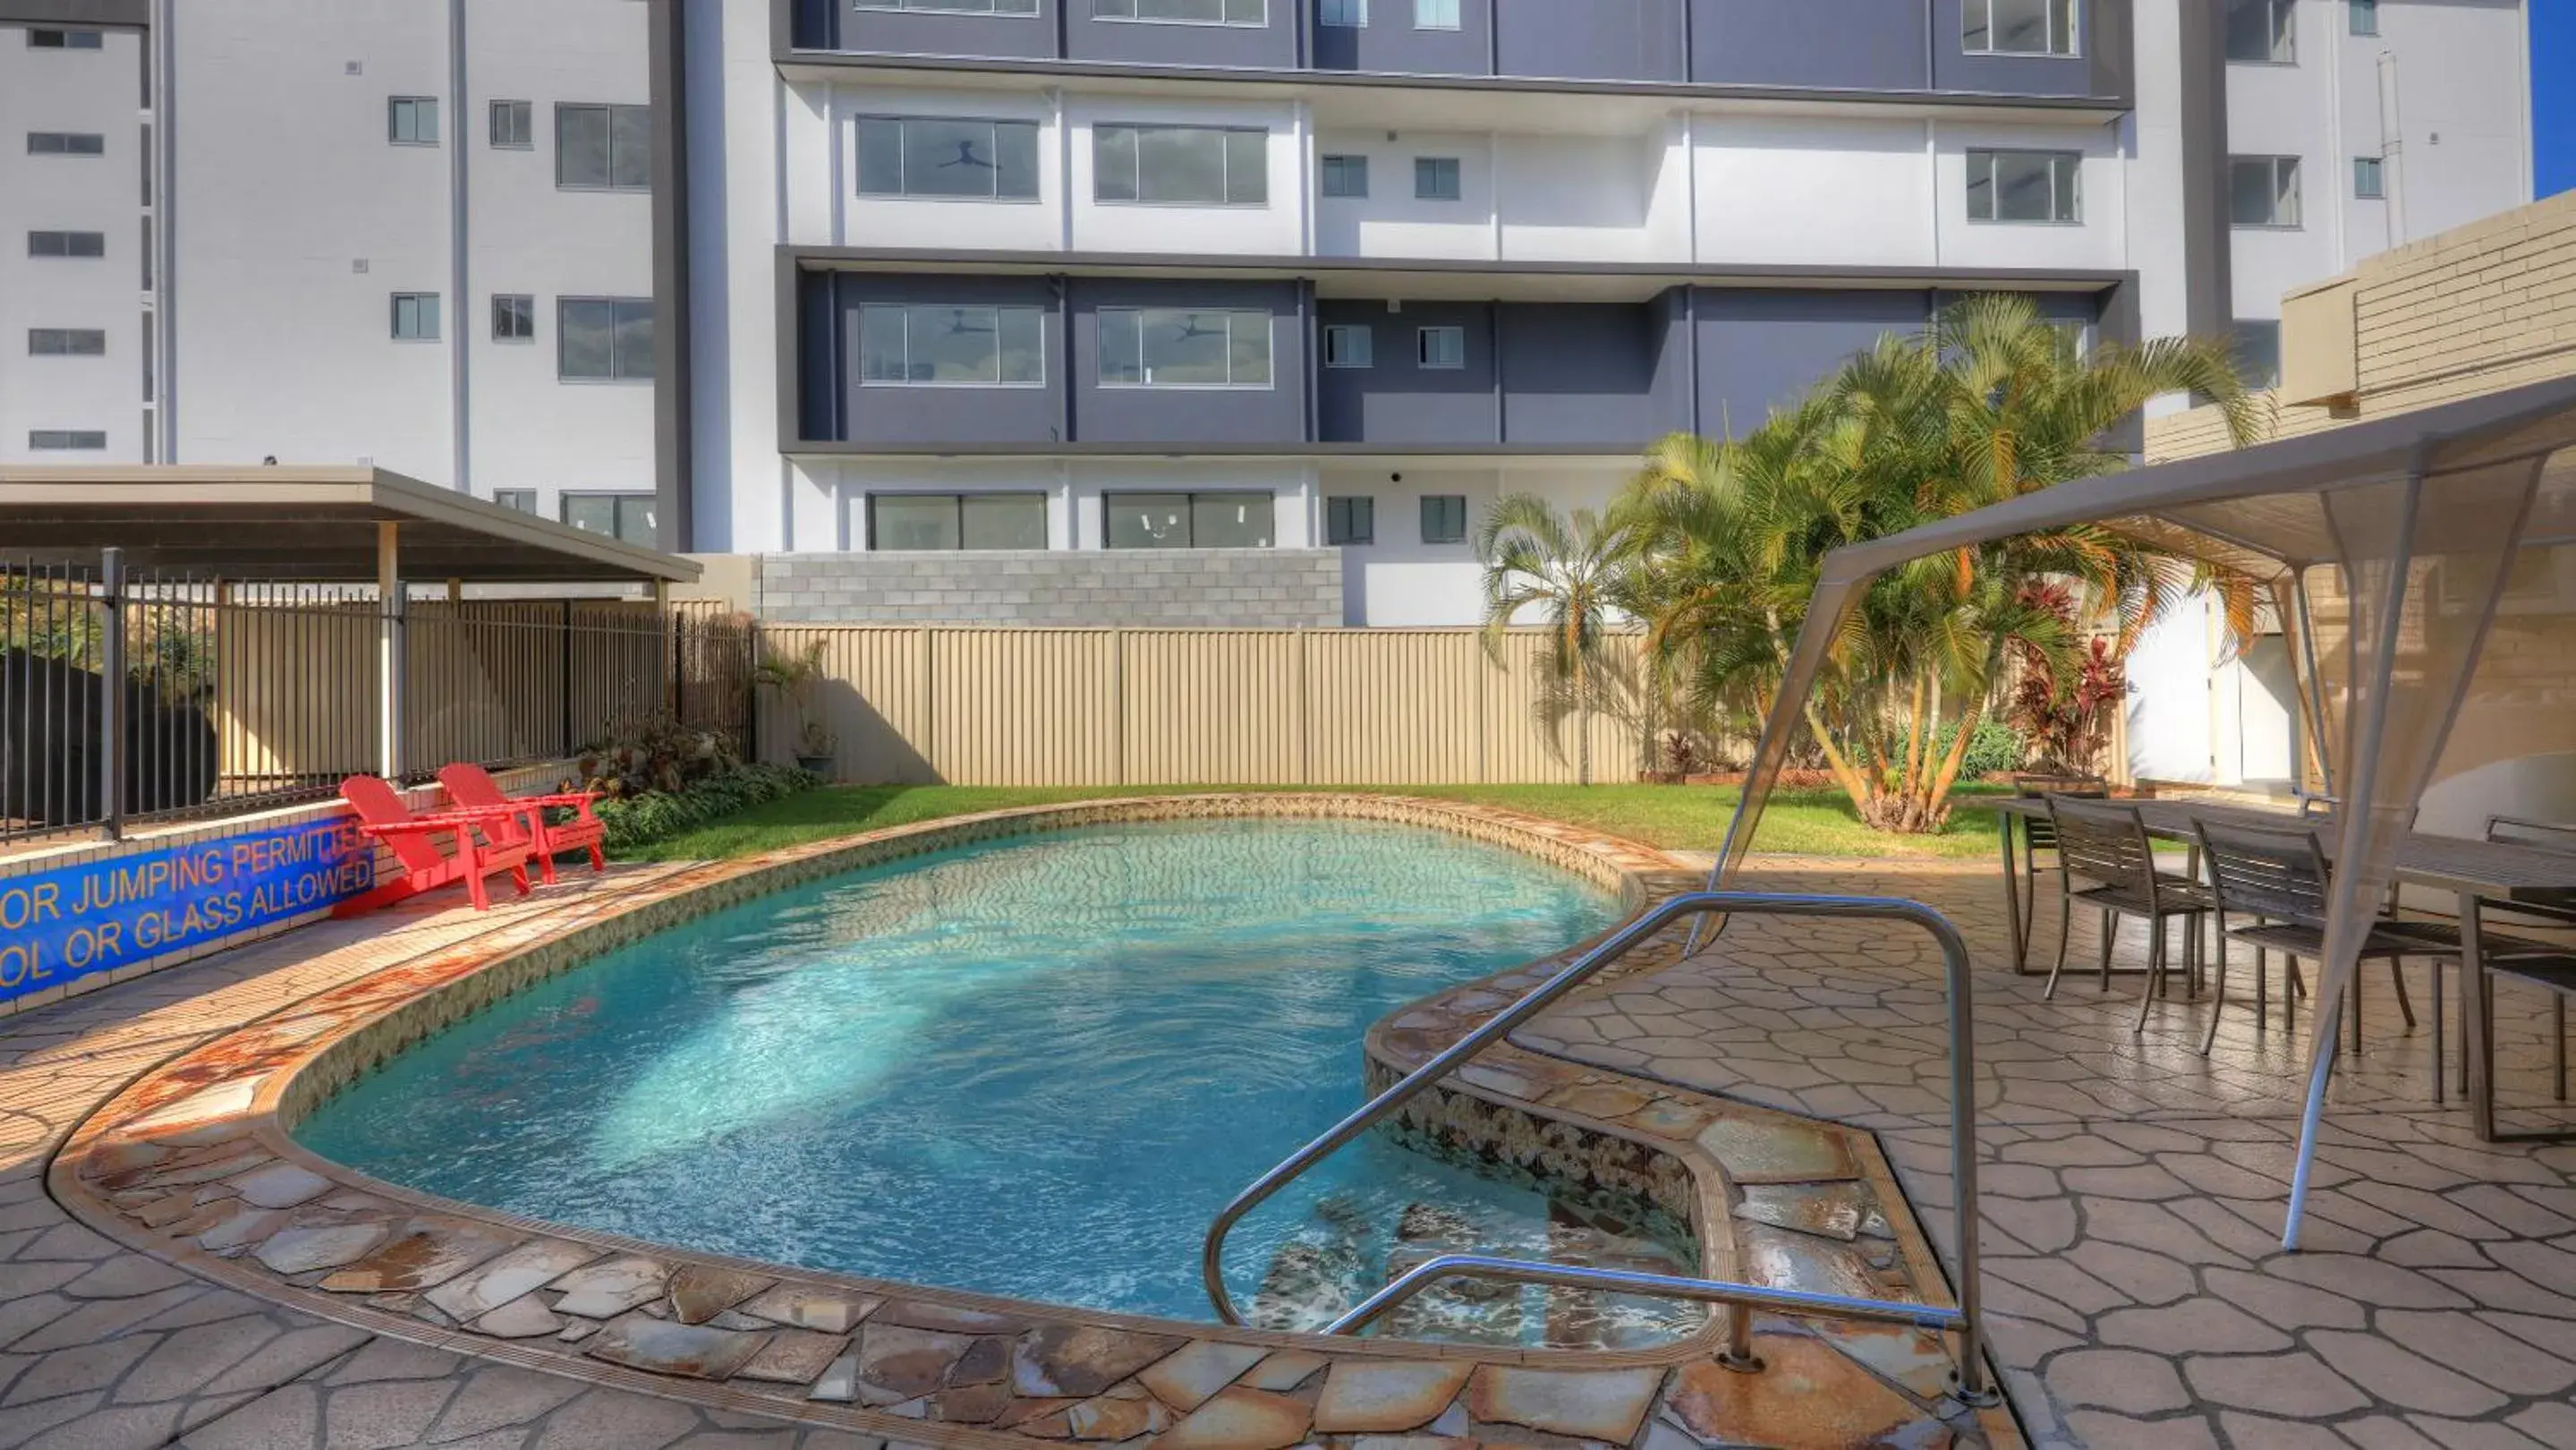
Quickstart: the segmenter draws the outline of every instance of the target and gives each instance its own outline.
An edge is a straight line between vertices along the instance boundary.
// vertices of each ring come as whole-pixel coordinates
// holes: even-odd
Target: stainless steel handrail
[[[1969,953],[1955,927],[1936,910],[1902,899],[1705,891],[1671,897],[1638,917],[1271,1169],[1218,1212],[1202,1244],[1202,1275],[1214,1309],[1228,1325],[1244,1322],[1223,1279],[1222,1250],[1231,1228],[1252,1209],[1462,1065],[1681,918],[1736,914],[1874,919],[1910,922],[1932,935],[1943,953],[1948,988],[1958,1281],[1955,1311],[1801,1294],[1792,1313],[1875,1320],[1890,1319],[1899,1310],[1956,1333],[1954,1384],[1963,1399],[1989,1404],[1995,1395],[1985,1376],[1979,1316],[1978,1212],[1972,1031],[1973,985]],[[1649,1275],[1623,1275],[1635,1292],[1714,1300],[1721,1289],[1735,1310],[1726,1362],[1742,1370],[1760,1367],[1751,1352],[1751,1313],[1785,1292],[1747,1285]],[[1551,1275],[1606,1272],[1452,1255],[1417,1267],[1330,1326],[1345,1333],[1447,1273],[1487,1272],[1502,1278],[1543,1271]]]
[[[1444,1278],[1470,1278],[1684,1298],[1793,1315],[1812,1315],[1901,1324],[1938,1332],[1958,1332],[1965,1328],[1965,1315],[1957,1309],[1887,1300],[1877,1300],[1648,1273],[1460,1254],[1439,1256],[1416,1266],[1325,1327],[1326,1334],[1355,1334]]]

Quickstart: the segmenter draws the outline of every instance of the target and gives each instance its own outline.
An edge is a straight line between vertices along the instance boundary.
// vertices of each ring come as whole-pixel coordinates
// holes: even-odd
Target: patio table
[[[2411,831],[2399,839],[2393,873],[2399,883],[2456,895],[2464,961],[2463,998],[2468,1098],[2476,1131],[2485,1142],[2576,1140],[2576,1130],[2499,1133],[2495,1124],[2492,1021],[2488,1007],[2488,975],[2480,940],[2482,902],[2563,902],[2576,887],[2576,855],[2527,845],[2458,838]],[[2132,801],[2149,836],[2176,842],[2193,842],[2195,820],[2260,828],[2305,827],[2316,831],[2330,861],[2340,844],[2332,817],[2216,801],[2170,798]],[[1990,802],[1998,812],[2007,912],[2017,974],[2039,975],[2027,962],[2030,926],[2022,920],[2014,860],[2016,825],[2047,813],[2046,801],[2033,797],[2004,797]],[[2432,1010],[2441,1010],[2437,991]]]

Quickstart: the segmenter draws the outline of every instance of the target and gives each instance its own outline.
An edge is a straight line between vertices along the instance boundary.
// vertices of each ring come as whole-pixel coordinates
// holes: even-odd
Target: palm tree
[[[1553,685],[1570,693],[1578,730],[1578,783],[1591,785],[1590,723],[1597,678],[1605,666],[1613,614],[1623,603],[1627,526],[1614,515],[1608,521],[1589,510],[1575,510],[1569,520],[1538,495],[1518,494],[1501,498],[1488,513],[1475,544],[1484,569],[1484,648],[1497,663],[1503,661],[1505,636],[1524,610],[1535,610],[1547,628],[1540,661]]]
[[[1629,586],[1655,656],[1685,673],[1702,699],[1742,689],[1767,706],[1826,552],[2128,464],[2107,433],[2159,394],[2193,391],[2218,404],[2238,444],[2257,438],[2269,420],[2218,340],[2172,339],[2086,350],[2026,298],[1989,294],[1953,304],[1916,337],[1888,337],[1743,439],[1719,443],[1678,435],[1655,446],[1622,505],[1636,575]],[[1909,563],[1876,580],[1838,632],[1829,670],[1805,707],[1808,726],[1835,777],[1865,820],[1888,830],[1937,830],[1972,737],[2013,654],[2048,672],[2070,667],[2078,631],[2060,615],[2032,606],[2023,584],[2046,577],[2070,581],[2093,617],[2117,620],[2120,647],[2204,578],[2195,566],[2099,525],[2084,525]]]

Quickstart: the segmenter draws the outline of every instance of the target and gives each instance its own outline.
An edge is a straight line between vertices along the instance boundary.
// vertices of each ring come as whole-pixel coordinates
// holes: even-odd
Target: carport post
[[[110,841],[121,840],[125,814],[128,722],[127,649],[123,550],[111,546],[101,551],[100,585],[105,618],[101,652],[101,690],[99,779],[104,837]]]
[[[405,701],[402,638],[403,592],[399,573],[398,522],[380,521],[377,526],[377,580],[380,604],[378,671],[379,698],[378,775],[399,785],[403,776],[402,724]]]

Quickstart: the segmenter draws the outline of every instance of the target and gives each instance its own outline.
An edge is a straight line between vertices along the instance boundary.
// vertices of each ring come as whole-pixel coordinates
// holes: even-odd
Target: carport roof
[[[370,468],[250,466],[0,466],[0,559],[94,563],[103,547],[123,549],[127,567],[191,572],[202,576],[299,581],[376,580],[380,524],[395,524],[400,577],[410,581],[529,582],[694,582],[701,572],[698,563],[535,516],[404,476]]]

